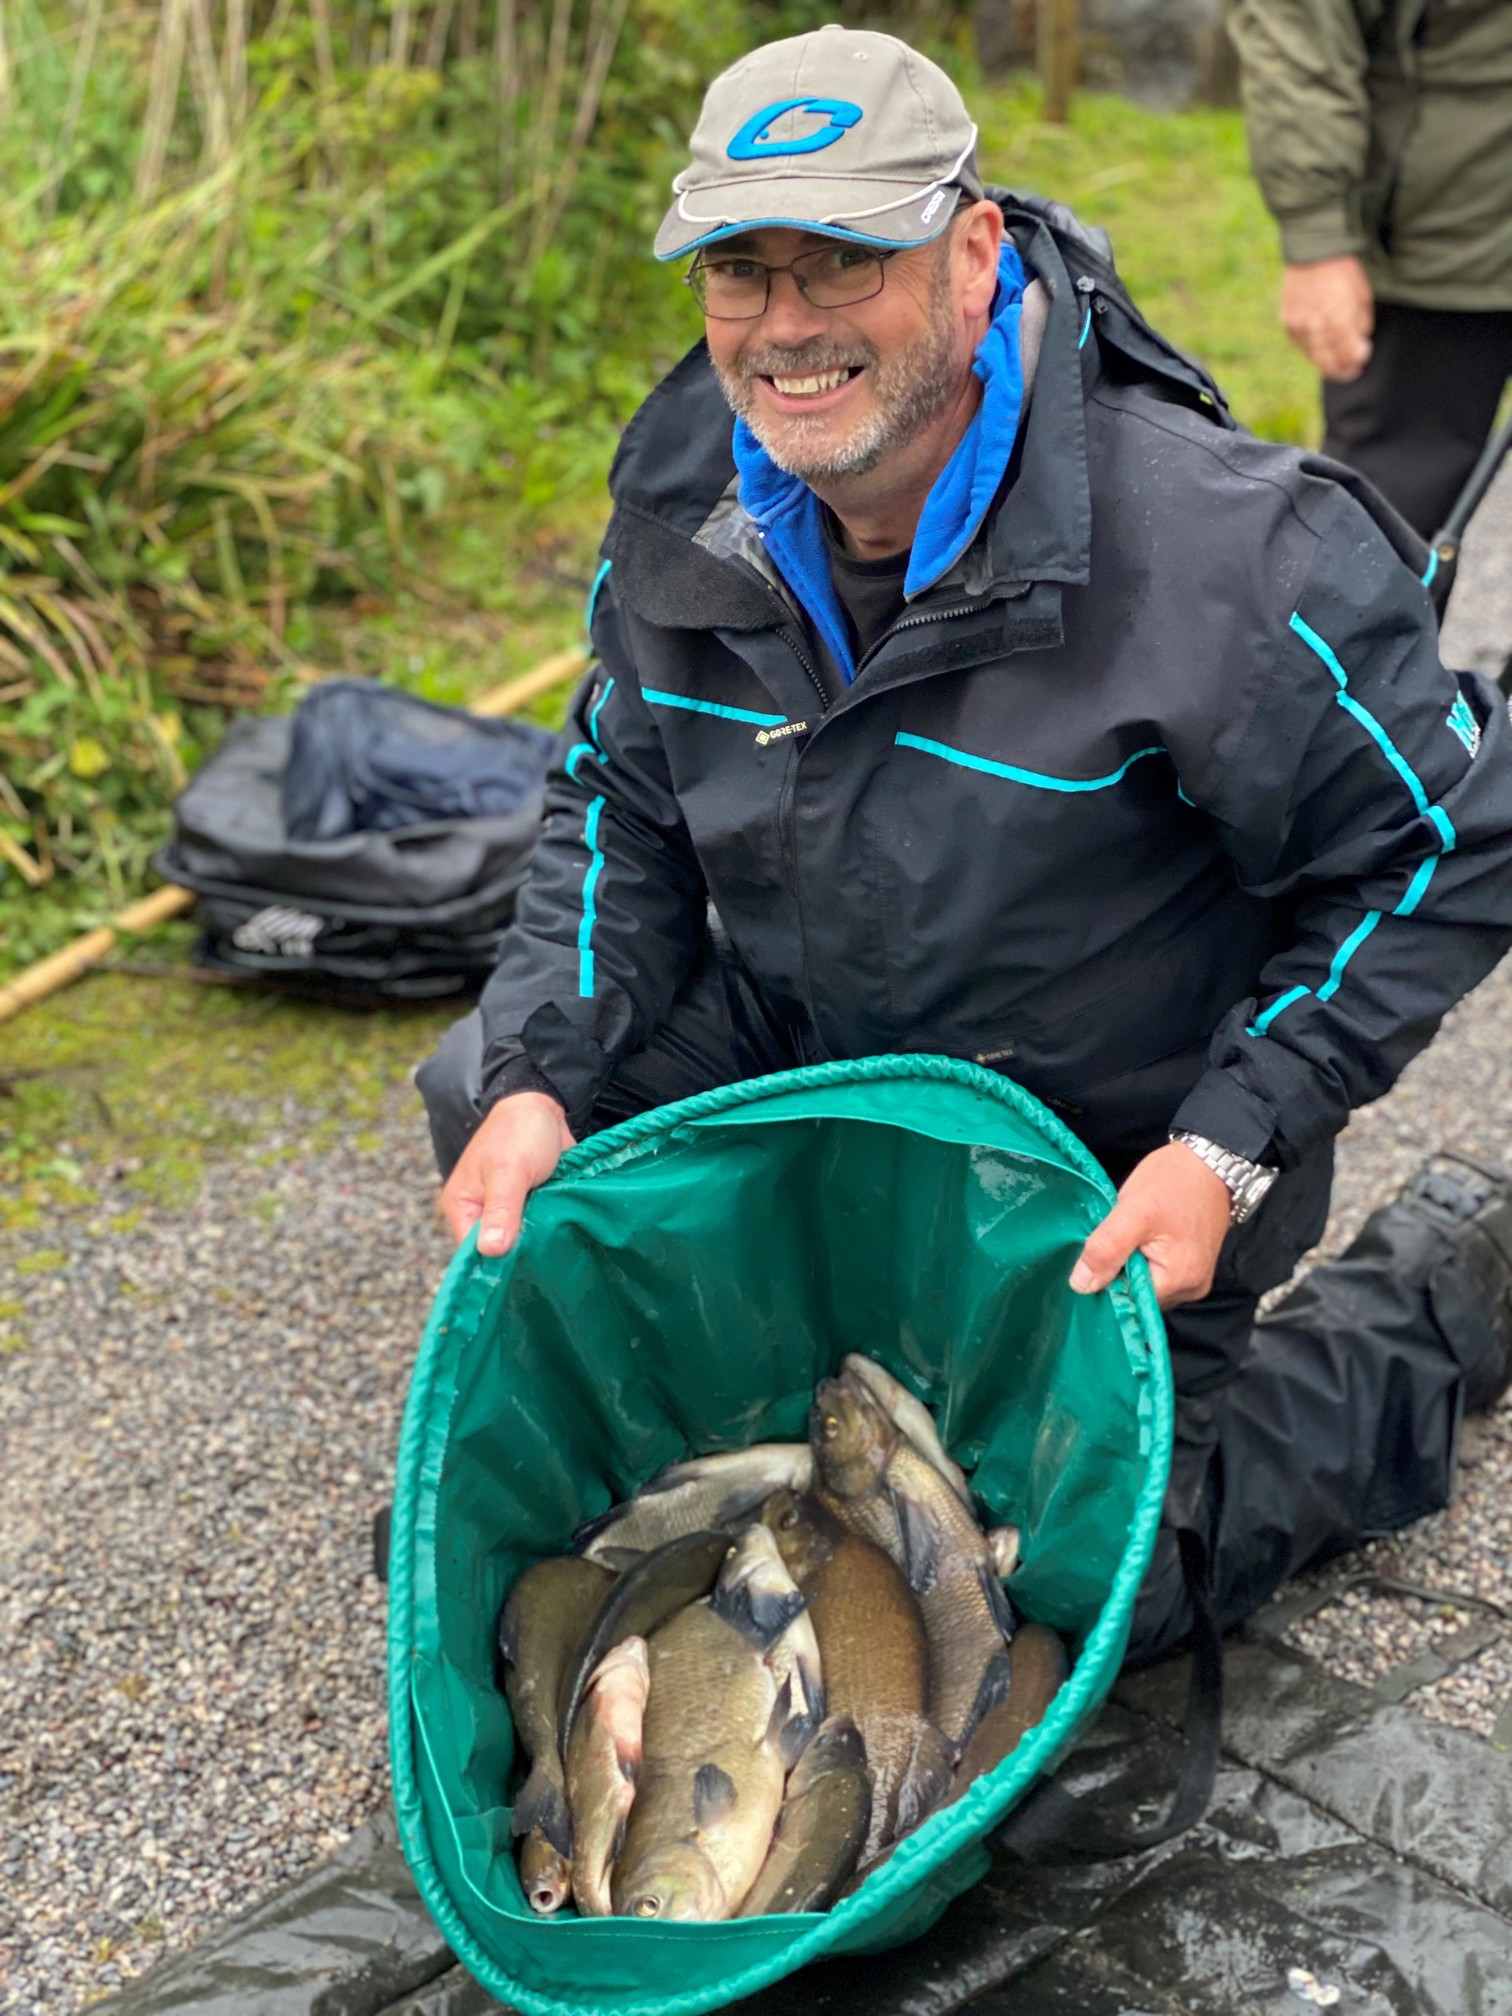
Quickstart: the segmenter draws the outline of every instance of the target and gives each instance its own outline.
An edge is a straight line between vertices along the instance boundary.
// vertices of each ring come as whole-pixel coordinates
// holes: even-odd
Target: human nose
[[[827,312],[811,302],[791,270],[775,269],[770,272],[768,303],[761,322],[762,335],[779,343],[794,344],[813,335],[825,326]]]

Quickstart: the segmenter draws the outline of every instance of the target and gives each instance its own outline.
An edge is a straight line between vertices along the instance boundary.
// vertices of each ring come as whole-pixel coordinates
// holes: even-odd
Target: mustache
[[[740,378],[748,382],[761,378],[777,376],[800,376],[832,370],[872,366],[878,361],[878,353],[871,344],[851,340],[843,344],[821,336],[795,346],[763,345],[743,352],[735,365]]]

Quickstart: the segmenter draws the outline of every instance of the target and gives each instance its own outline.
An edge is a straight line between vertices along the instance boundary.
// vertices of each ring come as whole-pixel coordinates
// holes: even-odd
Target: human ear
[[[963,312],[970,318],[989,315],[997,285],[999,255],[1004,230],[1002,214],[997,204],[983,199],[961,214],[956,221],[956,240],[953,250]]]

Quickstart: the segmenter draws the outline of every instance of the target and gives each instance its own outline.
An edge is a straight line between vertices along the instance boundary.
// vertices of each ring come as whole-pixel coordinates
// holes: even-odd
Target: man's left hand
[[[1136,1249],[1143,1252],[1149,1264],[1157,1301],[1163,1309],[1203,1299],[1210,1291],[1219,1254],[1230,1224],[1232,1198],[1226,1185],[1191,1149],[1174,1141],[1146,1156],[1128,1176],[1110,1213],[1087,1240],[1069,1282],[1078,1293],[1094,1293],[1108,1286]]]

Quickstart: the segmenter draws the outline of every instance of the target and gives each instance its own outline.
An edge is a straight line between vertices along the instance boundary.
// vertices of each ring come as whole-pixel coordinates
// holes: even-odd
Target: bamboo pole
[[[1036,32],[1037,63],[1043,94],[1042,117],[1048,123],[1061,124],[1067,121],[1079,61],[1079,0],[1038,0]]]
[[[123,910],[106,925],[86,933],[69,946],[28,967],[9,982],[0,983],[0,1024],[77,980],[112,953],[119,935],[140,934],[191,909],[195,900],[191,891],[170,883]],[[574,649],[553,654],[530,671],[482,695],[469,711],[493,719],[525,706],[579,674],[589,663],[585,651]]]
[[[190,890],[168,884],[145,899],[124,909],[111,923],[85,934],[66,948],[30,966],[10,982],[0,985],[0,1022],[11,1019],[25,1009],[78,979],[113,951],[119,933],[141,933],[190,909],[195,898]]]
[[[569,679],[579,676],[588,664],[587,653],[577,648],[555,653],[529,671],[482,696],[472,704],[470,711],[483,717],[499,717],[524,707]]]

